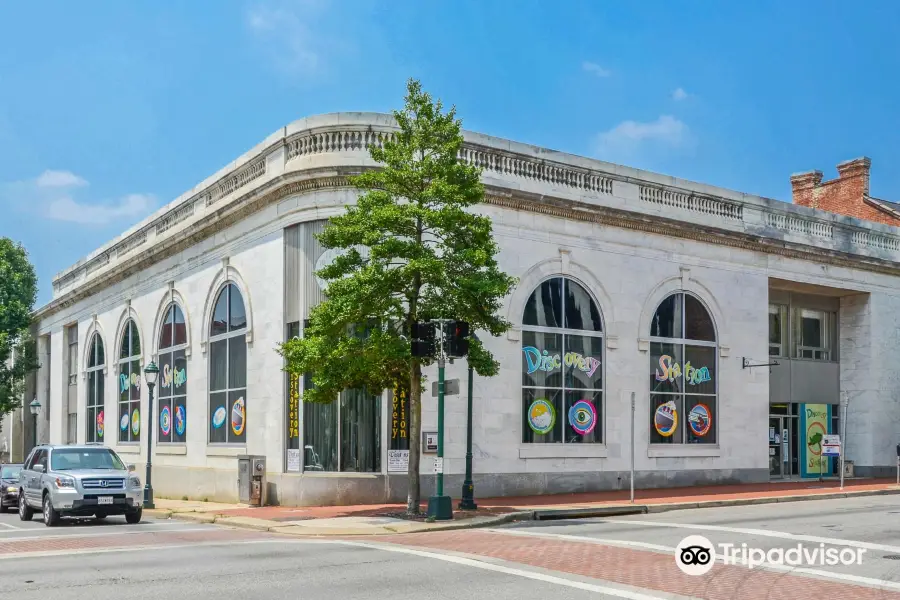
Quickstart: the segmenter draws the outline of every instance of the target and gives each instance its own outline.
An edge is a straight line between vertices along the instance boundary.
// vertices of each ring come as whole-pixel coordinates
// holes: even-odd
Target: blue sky
[[[900,45],[897,40],[900,2],[779,2],[721,3],[676,1],[640,2],[505,0],[443,2],[352,0],[91,1],[3,2],[0,8],[0,234],[24,243],[40,276],[39,304],[49,300],[52,276],[188,189],[285,124],[311,114],[349,110],[388,111],[401,103],[405,80],[412,75],[448,104],[454,104],[469,129],[789,201],[789,174],[819,168],[831,179],[836,163],[865,154],[873,159],[872,194],[900,201],[900,89]]]

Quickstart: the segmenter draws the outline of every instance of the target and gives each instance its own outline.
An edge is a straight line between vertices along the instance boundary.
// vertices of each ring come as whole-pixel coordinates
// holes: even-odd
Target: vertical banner
[[[821,475],[826,476],[831,475],[831,459],[822,455],[822,443],[825,435],[830,433],[831,411],[830,405],[822,404],[801,404],[800,423],[800,476],[806,478],[817,478]]]
[[[300,429],[300,379],[299,375],[286,372],[286,413],[286,472],[301,472]],[[299,322],[288,323],[286,339],[290,340],[299,336]]]
[[[392,395],[391,414],[391,434],[388,455],[388,472],[408,473],[409,449],[409,396],[403,384],[395,384]]]

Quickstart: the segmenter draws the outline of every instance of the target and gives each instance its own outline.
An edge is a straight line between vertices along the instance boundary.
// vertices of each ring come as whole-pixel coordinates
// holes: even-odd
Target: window
[[[157,424],[157,442],[162,443],[184,443],[186,438],[186,425],[187,363],[186,357],[187,341],[187,332],[183,312],[176,303],[171,303],[167,309],[165,318],[161,329],[159,343],[159,402]]]
[[[77,469],[116,470],[126,470],[125,466],[119,457],[109,449],[103,448],[75,449],[63,448],[52,449],[50,460],[53,471],[63,471]]]
[[[78,330],[77,325],[73,325],[66,328],[67,344],[67,363],[66,367],[68,383],[66,393],[66,401],[67,405],[66,412],[67,417],[66,424],[66,439],[68,444],[75,444],[77,441],[77,377],[79,361],[78,354]]]
[[[140,406],[141,384],[141,343],[137,326],[133,320],[129,319],[125,325],[121,341],[118,365],[118,391],[119,395],[118,428],[118,442],[140,442],[141,424]]]
[[[93,333],[89,348],[89,353],[86,371],[87,375],[87,432],[86,441],[98,443],[103,441],[105,429],[104,395],[105,377],[105,361],[103,341],[98,333]]]
[[[326,404],[304,403],[304,429],[305,451],[304,469],[308,471],[381,472],[381,396],[368,393],[364,390],[344,390],[336,402]],[[309,385],[308,379],[304,382]]]
[[[584,287],[569,278],[556,277],[542,282],[527,300],[523,317],[522,350],[522,379],[523,443],[603,443],[603,334],[602,319],[598,306]]]
[[[698,299],[688,293],[678,292],[667,297],[659,306],[652,320],[650,334],[651,444],[716,443],[717,379],[717,360],[715,327],[708,311]]]
[[[787,355],[785,353],[787,338],[787,307],[782,305],[769,305],[769,356],[780,357]]]
[[[246,333],[246,314],[242,296],[235,284],[229,283],[220,291],[215,304],[210,330],[209,345],[210,349],[209,444],[244,444],[246,440],[247,403],[246,398],[246,362],[247,358]]]
[[[795,351],[795,358],[829,361],[834,359],[832,355],[833,341],[836,322],[836,313],[802,308],[794,308],[793,320]]]
[[[298,375],[285,372],[286,398],[286,446],[288,450],[299,450],[300,446],[300,380]],[[288,324],[286,328],[286,341],[296,338],[300,336],[300,323],[296,321]]]

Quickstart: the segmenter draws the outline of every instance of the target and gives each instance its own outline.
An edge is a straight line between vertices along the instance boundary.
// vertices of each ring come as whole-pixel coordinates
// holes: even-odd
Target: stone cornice
[[[663,223],[645,231],[681,236],[706,234],[705,241],[735,245],[736,241],[720,241],[722,236],[770,253],[792,248],[806,259],[823,260],[826,256],[855,267],[895,273],[894,266],[900,259],[900,237],[896,228],[721,189],[465,131],[465,143],[458,158],[481,169],[492,203],[517,201],[515,208],[549,214],[565,209],[564,218],[596,220],[613,218],[623,227],[640,228]],[[305,119],[281,130],[217,174],[61,274],[54,281],[54,299],[36,313],[43,316],[114,283],[168,255],[170,248],[182,249],[256,211],[274,199],[322,187],[346,187],[346,176],[377,166],[368,155],[368,146],[381,146],[398,131],[390,116],[365,113],[342,113]]]

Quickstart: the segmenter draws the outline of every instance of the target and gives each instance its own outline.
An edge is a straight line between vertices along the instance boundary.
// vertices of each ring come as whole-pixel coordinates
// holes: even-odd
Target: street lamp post
[[[42,405],[35,397],[29,406],[33,419],[33,446],[31,447],[36,447],[38,443],[38,439],[37,428],[38,427],[37,418],[40,411]]]
[[[466,442],[465,473],[465,477],[462,488],[461,500],[458,507],[462,510],[477,510],[477,505],[474,501],[474,488],[472,470],[473,455],[472,450],[473,408],[473,369],[470,363],[468,370],[468,391],[467,414],[467,437]],[[470,337],[474,338],[477,337],[473,333]]]
[[[145,378],[148,388],[149,393],[148,420],[151,424],[146,430],[147,440],[146,479],[144,490],[143,507],[149,509],[155,508],[153,498],[153,492],[151,479],[152,467],[152,459],[153,421],[153,398],[154,390],[157,380],[159,369],[155,363],[151,361],[144,369]]]

